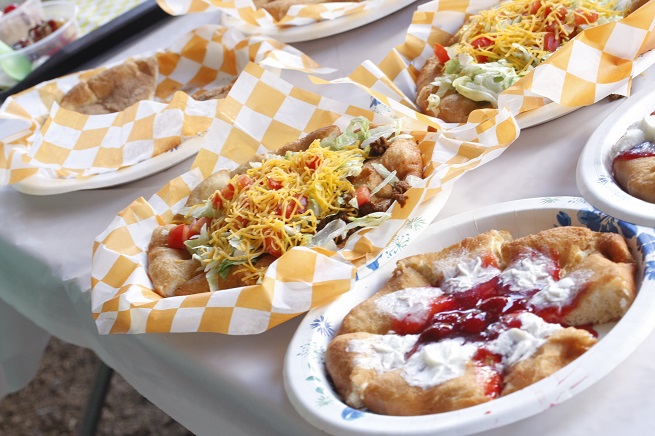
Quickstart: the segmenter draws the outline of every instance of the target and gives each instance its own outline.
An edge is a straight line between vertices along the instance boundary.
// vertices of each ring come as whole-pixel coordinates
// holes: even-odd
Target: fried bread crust
[[[85,114],[92,115],[113,113],[121,111],[142,100],[151,100],[154,96],[158,72],[158,64],[155,56],[140,60],[130,60],[105,70],[76,85],[65,94],[60,103],[63,108]]]
[[[348,348],[352,340],[370,338],[376,335],[392,334],[393,315],[377,310],[377,299],[403,289],[417,287],[438,287],[444,277],[444,272],[458,263],[479,257],[487,259],[488,264],[504,269],[527,250],[535,250],[549,256],[558,256],[561,278],[577,271],[588,271],[591,275],[586,285],[576,299],[574,309],[564,315],[562,322],[573,326],[554,331],[533,355],[509,367],[504,375],[501,396],[514,392],[547,377],[579,357],[595,343],[596,339],[586,330],[572,327],[617,320],[626,312],[636,295],[634,279],[635,262],[623,238],[614,234],[593,232],[587,229],[574,227],[563,227],[544,231],[518,239],[512,239],[509,233],[495,230],[466,239],[439,252],[416,255],[400,260],[390,280],[375,294],[352,309],[346,316],[337,335],[329,344],[326,354],[326,367],[336,388],[351,407],[365,407],[376,413],[395,415],[421,415],[456,410],[491,400],[484,392],[484,383],[480,383],[480,375],[471,378],[471,368],[476,367],[470,362],[464,375],[427,389],[409,385],[400,374],[400,369],[380,373],[358,364],[358,355]]]
[[[644,157],[640,158],[627,160],[616,160],[613,166],[614,176],[620,186],[632,196],[651,203],[655,203],[655,157]]]
[[[167,247],[167,234],[175,225],[157,227],[153,233],[148,251],[148,272],[155,291],[163,297],[195,294],[209,291],[209,286],[199,262],[193,259],[186,250]],[[201,203],[215,192],[226,186],[233,176],[245,173],[251,167],[251,163],[261,161],[266,157],[257,154],[250,160],[231,171],[218,171],[200,183],[190,194],[185,206],[189,207]],[[408,175],[422,175],[422,158],[416,144],[407,144],[404,139],[394,142],[387,150],[391,150],[387,165],[396,164],[404,178]],[[282,155],[288,152],[298,152],[307,150],[314,141],[338,135],[341,131],[337,126],[331,125],[316,130],[303,137],[289,143],[277,150],[275,154]],[[218,277],[218,289],[225,289],[256,284],[253,280],[247,280],[247,274],[238,268],[233,268],[226,278]],[[266,254],[253,262],[256,267],[268,267],[276,258]],[[179,214],[174,217],[180,220],[185,217]],[[385,159],[384,153],[380,159]]]

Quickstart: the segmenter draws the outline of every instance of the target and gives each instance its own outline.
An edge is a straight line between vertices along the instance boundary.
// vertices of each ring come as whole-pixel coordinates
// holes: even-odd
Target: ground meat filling
[[[392,192],[391,199],[398,202],[402,208],[404,207],[408,198],[404,193],[412,186],[405,181],[398,181],[392,188]]]
[[[389,145],[388,141],[385,137],[381,137],[376,140],[370,144],[369,156],[373,157],[382,156],[387,149]]]

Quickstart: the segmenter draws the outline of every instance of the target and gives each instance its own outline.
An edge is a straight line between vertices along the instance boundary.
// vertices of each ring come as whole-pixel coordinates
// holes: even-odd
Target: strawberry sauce
[[[646,157],[650,157],[655,156],[655,143],[651,142],[645,142],[640,144],[635,145],[628,149],[623,151],[615,157],[614,161],[621,160],[629,160]]]
[[[499,396],[502,383],[501,364],[501,357],[485,349],[485,345],[509,329],[522,327],[518,314],[530,312],[541,317],[547,322],[560,324],[564,315],[574,307],[575,297],[568,305],[537,308],[530,304],[530,299],[542,289],[527,289],[512,287],[501,279],[501,274],[468,289],[441,295],[432,299],[427,315],[408,315],[394,321],[392,328],[398,335],[420,334],[415,346],[406,354],[407,359],[424,345],[448,339],[460,338],[469,343],[479,343],[479,350],[473,358],[476,366],[476,375],[485,389],[487,395],[493,398]],[[561,276],[557,260],[549,258],[553,265],[548,267],[548,274],[553,281],[557,282]],[[544,259],[543,255],[529,252],[513,264],[517,265],[523,258],[535,262],[535,255]]]

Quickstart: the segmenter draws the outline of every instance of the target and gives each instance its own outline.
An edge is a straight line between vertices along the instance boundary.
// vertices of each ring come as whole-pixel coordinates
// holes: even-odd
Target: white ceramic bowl
[[[581,198],[571,197],[529,199],[501,204],[456,216],[431,225],[420,239],[397,256],[402,258],[413,254],[436,251],[458,242],[462,239],[491,229],[508,230],[515,238],[557,226],[571,225],[584,226],[596,231],[618,232],[625,237],[638,262],[637,283],[639,290],[636,300],[627,313],[616,325],[595,326],[603,338],[581,357],[551,376],[515,393],[484,404],[452,412],[424,416],[404,417],[384,416],[350,408],[342,400],[330,384],[324,363],[324,353],[328,343],[338,329],[341,321],[351,308],[375,292],[388,280],[395,265],[390,262],[375,273],[356,283],[355,287],[329,305],[312,310],[301,323],[288,348],[284,368],[284,381],[286,390],[292,404],[302,416],[315,426],[331,434],[386,435],[470,434],[505,425],[538,413],[582,391],[612,370],[636,348],[655,327],[655,318],[651,315],[655,309],[655,231],[611,218],[595,209]]]
[[[641,91],[631,96],[623,102],[603,121],[590,137],[581,154],[578,162],[576,176],[578,189],[583,197],[593,205],[607,214],[626,221],[649,227],[655,227],[655,204],[647,202],[632,196],[623,190],[614,179],[612,171],[612,148],[623,135],[629,126],[639,121],[655,110],[655,89],[650,88]]]

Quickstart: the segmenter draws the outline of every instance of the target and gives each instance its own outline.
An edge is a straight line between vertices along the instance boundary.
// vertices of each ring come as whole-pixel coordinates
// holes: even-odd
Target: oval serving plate
[[[647,202],[632,196],[623,190],[616,182],[612,173],[612,160],[611,149],[623,135],[630,126],[655,110],[655,88],[646,88],[627,99],[623,102],[604,120],[600,124],[588,140],[579,158],[576,173],[576,182],[581,195],[597,208],[610,215],[623,220],[650,227],[655,227],[655,204]]]
[[[655,231],[609,217],[577,197],[559,197],[529,199],[505,203],[458,215],[433,224],[425,230],[425,235],[400,254],[399,258],[414,254],[436,251],[458,242],[462,239],[491,229],[508,230],[516,238],[555,226],[576,225],[588,227],[593,230],[618,232],[625,237],[638,262],[637,279],[638,292],[636,300],[623,318],[614,325],[596,326],[602,339],[582,356],[553,375],[519,391],[484,404],[452,412],[423,416],[401,417],[379,415],[348,407],[333,389],[326,372],[323,358],[328,342],[339,328],[340,322],[351,308],[377,291],[390,277],[395,265],[389,263],[373,274],[355,284],[354,288],[330,304],[310,311],[302,321],[287,350],[284,368],[284,383],[289,399],[301,416],[318,428],[333,434],[381,435],[468,434],[498,427],[532,416],[581,392],[612,370],[635,349],[655,327],[655,319],[652,315],[655,303]]]
[[[415,2],[417,0],[383,0],[377,8],[347,15],[331,20],[321,21],[303,26],[269,27],[254,26],[240,19],[225,14],[221,14],[221,24],[226,27],[234,28],[247,35],[259,34],[272,37],[281,42],[288,43],[314,40],[341,33],[366,25],[393,13]]]
[[[20,192],[31,195],[52,195],[81,190],[95,189],[118,185],[138,180],[167,169],[195,155],[203,145],[203,137],[194,137],[184,141],[175,148],[146,160],[118,170],[82,178],[60,179],[47,177],[38,173],[12,185],[11,186]]]

